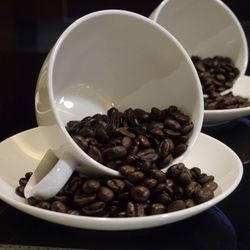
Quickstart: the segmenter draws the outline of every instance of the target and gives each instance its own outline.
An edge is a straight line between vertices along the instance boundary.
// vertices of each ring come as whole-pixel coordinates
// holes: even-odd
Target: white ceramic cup
[[[115,105],[118,109],[122,111],[129,107],[136,108],[141,108],[149,111],[154,106],[160,108],[166,108],[171,105],[175,105],[185,113],[189,115],[194,124],[194,128],[189,138],[187,151],[172,163],[182,161],[191,150],[200,132],[203,119],[203,105],[202,92],[196,71],[187,53],[175,38],[163,28],[151,20],[138,14],[120,10],[105,10],[89,14],[81,18],[68,27],[59,38],[43,65],[38,80],[35,99],[37,122],[52,151],[59,159],[50,172],[45,165],[56,162],[50,152],[47,156],[47,161],[35,171],[25,190],[25,198],[35,195],[45,198],[50,198],[60,190],[75,169],[89,175],[102,175],[119,176],[118,172],[95,161],[78,147],[66,130],[65,126],[69,120],[80,120],[85,117],[100,113],[106,113],[109,108]]]
[[[245,74],[248,61],[248,50],[247,41],[241,25],[237,18],[228,6],[225,5],[222,1],[218,0],[165,0],[151,13],[150,18],[161,25],[173,35],[174,35],[188,53],[190,56],[195,55],[202,57],[212,57],[218,55],[230,57],[241,72],[235,81]]]

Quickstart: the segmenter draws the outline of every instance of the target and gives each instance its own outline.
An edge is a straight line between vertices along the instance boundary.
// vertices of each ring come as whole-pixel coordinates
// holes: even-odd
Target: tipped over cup
[[[25,197],[38,196],[47,199],[55,195],[65,184],[73,172],[76,170],[92,176],[120,176],[119,172],[104,165],[94,160],[77,145],[65,128],[69,121],[81,120],[85,117],[97,114],[106,114],[108,109],[115,106],[122,111],[128,108],[139,108],[149,111],[153,107],[164,109],[174,105],[189,116],[194,126],[187,142],[188,148],[184,153],[174,159],[173,164],[182,161],[191,150],[200,132],[203,119],[203,101],[202,92],[198,76],[189,56],[176,39],[167,31],[158,24],[147,18],[131,12],[119,10],[105,10],[89,14],[79,19],[68,27],[59,38],[45,61],[40,73],[36,90],[35,103],[37,122],[50,148],[45,164],[40,164],[33,174],[24,191]],[[49,169],[45,169],[46,165],[50,165]]]

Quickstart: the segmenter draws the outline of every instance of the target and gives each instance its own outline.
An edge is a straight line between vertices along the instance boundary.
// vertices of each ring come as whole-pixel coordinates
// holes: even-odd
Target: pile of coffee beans
[[[27,199],[27,203],[36,207],[53,211],[75,215],[103,217],[137,217],[161,214],[192,207],[198,204],[203,203],[213,198],[217,185],[213,176],[202,173],[200,169],[196,167],[189,169],[182,163],[176,164],[171,166],[166,173],[156,168],[149,162],[144,162],[143,167],[139,168],[129,165],[124,165],[120,168],[121,178],[117,178],[101,179],[93,178],[74,172],[66,184],[57,195],[47,200],[43,200],[38,197],[31,197]],[[16,192],[19,196],[24,197],[24,188],[32,173],[28,172],[24,177],[19,179],[19,185],[16,189]]]
[[[220,93],[228,89],[233,87],[234,81],[239,74],[239,70],[234,64],[231,58],[222,56],[208,57],[203,59],[198,56],[192,56],[191,58],[193,62],[199,76],[202,86],[203,94],[208,95],[204,99],[204,106],[206,110],[225,109],[229,109],[246,107],[250,105],[248,98],[244,98],[240,96],[234,96],[231,91],[228,94],[222,95]]]
[[[232,93],[232,92],[227,93],[229,94],[221,95],[217,93],[212,94],[207,97],[204,97],[204,106],[206,110],[224,109],[228,109],[241,108],[250,106],[250,102],[248,98],[246,98],[239,96],[234,96]]]
[[[202,59],[197,56],[192,56],[191,58],[194,64],[200,79],[202,85],[203,93],[208,95],[216,93],[220,93],[232,87],[235,79],[239,74],[239,69],[235,67],[234,63],[231,59],[227,57],[218,56],[212,57],[214,58],[209,57]]]
[[[140,109],[134,109],[130,108],[122,112],[113,107],[107,111],[107,114],[97,114],[93,116],[89,116],[79,121],[69,121],[66,127],[68,132],[81,149],[98,162],[112,169],[119,170],[121,166],[129,164],[140,168],[145,162],[149,162],[160,169],[164,168],[170,164],[174,158],[179,156],[186,151],[189,135],[194,126],[189,116],[183,113],[175,106],[171,106],[163,110],[153,107],[150,112]]]

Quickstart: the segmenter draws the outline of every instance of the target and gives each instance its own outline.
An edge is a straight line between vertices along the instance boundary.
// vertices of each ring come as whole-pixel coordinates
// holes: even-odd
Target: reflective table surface
[[[217,250],[250,249],[250,203],[249,199],[250,179],[250,117],[245,117],[217,127],[203,128],[202,132],[217,138],[235,151],[242,161],[244,168],[243,179],[235,191],[216,206],[194,217],[169,225],[144,230],[113,232],[88,230],[72,228],[47,222],[31,216],[19,211],[0,200],[0,249],[12,245],[23,246],[24,250],[28,246],[41,246],[68,249],[72,248],[83,249],[154,249]],[[23,1],[21,5],[19,1],[10,1],[2,6],[0,16],[0,65],[1,71],[0,112],[1,116],[0,131],[0,137],[1,141],[17,133],[37,126],[34,109],[34,96],[37,77],[43,61],[52,45],[63,30],[73,21],[72,16],[79,1],[72,1],[72,6],[67,6],[68,13],[65,19],[65,11],[63,18],[64,22],[59,21],[60,12],[56,6],[61,6],[62,12],[69,1],[57,0],[49,7],[51,1],[39,1],[38,6],[34,6],[31,1]],[[128,1],[123,5],[119,5],[112,1],[108,1],[106,6],[99,4],[94,0],[95,8],[88,3],[86,9],[80,15],[94,10],[106,8],[121,8],[131,10],[147,16],[161,1],[149,1],[144,7],[140,1]],[[76,13],[75,18],[80,14]],[[250,74],[249,68],[247,74]]]

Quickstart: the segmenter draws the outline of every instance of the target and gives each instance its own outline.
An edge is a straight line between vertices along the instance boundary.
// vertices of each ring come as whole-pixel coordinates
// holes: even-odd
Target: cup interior
[[[202,93],[198,77],[194,67],[187,53],[173,36],[158,24],[140,15],[125,11],[107,10],[89,14],[76,21],[62,34],[52,50],[49,62],[48,75],[49,94],[53,104],[53,109],[58,122],[62,128],[69,120],[80,120],[85,117],[100,113],[106,113],[109,108],[114,106],[123,111],[127,108],[141,108],[149,111],[153,106],[161,109],[174,105],[190,116],[194,124],[194,128],[189,140],[190,149],[200,132],[203,116],[203,104]]]
[[[230,57],[241,72],[240,76],[244,74],[246,70],[248,59],[248,52],[246,38],[243,30],[237,18],[231,10],[220,0],[185,0],[164,0],[158,7],[152,15],[151,18],[168,30],[172,34],[176,37],[190,55],[197,55],[203,57],[212,57],[218,55]]]

